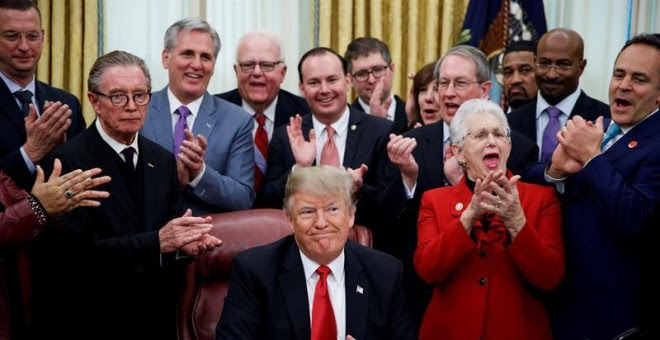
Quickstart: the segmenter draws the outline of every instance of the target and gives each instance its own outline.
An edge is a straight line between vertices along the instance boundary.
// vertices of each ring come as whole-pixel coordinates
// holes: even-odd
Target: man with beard
[[[512,42],[505,50],[502,63],[503,85],[506,98],[506,107],[508,113],[535,99],[538,89],[534,72],[535,67],[534,63],[535,61],[536,41],[523,41]]]
[[[557,144],[556,134],[569,118],[579,115],[588,120],[594,120],[599,116],[610,117],[609,108],[606,104],[590,97],[578,88],[579,80],[587,64],[587,60],[583,58],[584,46],[583,40],[577,32],[563,28],[556,28],[543,35],[538,43],[535,73],[539,94],[536,99],[512,112],[508,116],[511,129],[518,131],[537,143],[540,150],[539,160],[544,161],[549,161]]]

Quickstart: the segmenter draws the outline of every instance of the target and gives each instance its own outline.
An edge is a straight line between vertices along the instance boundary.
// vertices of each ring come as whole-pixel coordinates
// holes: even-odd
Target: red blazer
[[[564,273],[564,261],[560,205],[553,188],[518,182],[519,198],[526,217],[526,223],[512,243],[501,220],[492,217],[489,231],[484,233],[479,221],[473,229],[471,237],[458,220],[471,201],[472,193],[466,183],[464,179],[455,187],[443,187],[428,191],[422,197],[418,223],[418,243],[414,257],[414,265],[421,278],[428,283],[435,285],[432,299],[426,311],[420,331],[420,339],[552,339],[549,322],[544,306],[537,296],[537,291],[550,291],[560,283]]]

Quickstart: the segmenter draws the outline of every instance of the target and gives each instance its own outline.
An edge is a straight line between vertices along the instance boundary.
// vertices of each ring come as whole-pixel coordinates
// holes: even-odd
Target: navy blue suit
[[[27,138],[23,116],[14,96],[4,82],[0,78],[0,167],[16,182],[23,188],[31,188],[33,181],[33,176],[29,171],[19,149],[25,142]],[[35,95],[39,108],[39,112],[43,112],[44,101],[58,101],[68,105],[72,111],[71,120],[71,125],[67,131],[67,141],[85,130],[85,122],[83,117],[79,100],[73,95],[67,92],[50,86],[40,81],[35,81]]]
[[[310,313],[305,276],[299,249],[293,236],[289,235],[279,241],[242,252],[234,258],[228,293],[217,330],[217,339],[277,339],[281,340],[292,339],[306,340],[310,338]],[[410,316],[402,292],[402,267],[399,261],[388,255],[369,249],[348,240],[344,249],[345,258],[346,333],[357,339],[416,339],[416,332],[410,321]]]
[[[408,130],[409,130],[407,116],[405,111],[405,107],[406,103],[399,97],[395,95],[394,98],[394,102],[390,105],[395,105],[394,124],[393,130],[392,132],[396,134],[400,134]],[[351,105],[351,107],[362,112],[366,112],[357,98]]]
[[[660,114],[656,113],[641,122],[622,137],[604,153],[591,160],[583,170],[565,179],[565,192],[561,195],[564,225],[566,264],[565,280],[550,302],[549,310],[555,337],[559,339],[611,339],[616,335],[645,321],[654,327],[658,327],[657,312],[658,293],[656,281],[651,279],[657,270],[657,257],[658,223],[660,216]],[[542,163],[530,168],[526,178],[541,183],[545,182],[543,178],[547,164]]]

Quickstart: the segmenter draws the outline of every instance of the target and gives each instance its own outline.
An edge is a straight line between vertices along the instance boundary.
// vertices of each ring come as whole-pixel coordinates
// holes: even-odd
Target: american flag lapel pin
[[[359,285],[357,285],[356,289],[356,293],[363,294],[364,292],[363,293],[363,288]]]

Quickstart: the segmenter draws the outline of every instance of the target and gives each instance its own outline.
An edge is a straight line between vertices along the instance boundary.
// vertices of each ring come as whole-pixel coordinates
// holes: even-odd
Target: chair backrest
[[[223,213],[211,215],[213,219],[213,227],[210,234],[223,240],[223,244],[218,248],[201,256],[187,268],[185,286],[181,297],[178,318],[179,340],[216,340],[215,329],[220,317],[228,287],[232,260],[236,254],[246,249],[270,243],[275,241],[291,233],[285,213],[280,209],[253,209],[242,211]],[[348,238],[368,247],[372,247],[372,237],[369,229],[362,226],[353,226]]]

